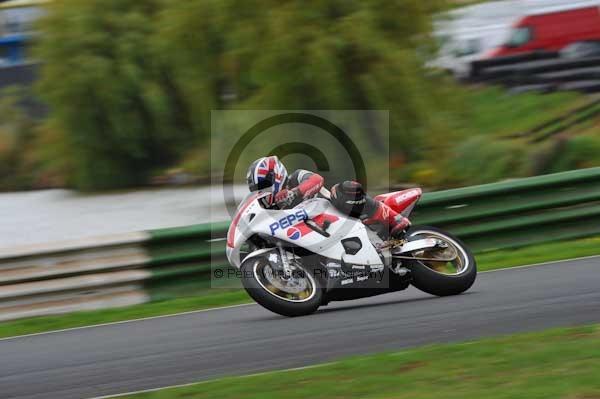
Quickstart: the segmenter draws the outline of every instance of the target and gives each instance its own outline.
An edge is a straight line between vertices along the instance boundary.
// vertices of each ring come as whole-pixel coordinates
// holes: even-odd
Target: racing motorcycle
[[[438,296],[457,295],[469,289],[475,281],[477,272],[474,256],[461,240],[446,232],[434,227],[412,226],[402,239],[386,239],[386,232],[377,230],[365,225],[359,220],[339,212],[328,200],[330,193],[323,188],[318,197],[304,201],[292,209],[280,210],[264,208],[264,200],[270,193],[261,191],[250,193],[239,206],[228,231],[226,254],[231,265],[239,270],[244,288],[255,301],[272,312],[291,317],[311,314],[331,301],[357,299],[406,289],[411,284],[424,292]],[[418,188],[379,195],[373,199],[383,202],[402,215],[408,217],[423,193]]]

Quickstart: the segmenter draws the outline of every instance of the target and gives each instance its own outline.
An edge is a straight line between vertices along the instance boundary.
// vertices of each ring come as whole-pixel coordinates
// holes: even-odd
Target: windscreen
[[[514,28],[512,31],[508,41],[506,44],[509,47],[518,47],[522,46],[531,41],[533,35],[532,28],[528,27],[521,27],[517,28]]]

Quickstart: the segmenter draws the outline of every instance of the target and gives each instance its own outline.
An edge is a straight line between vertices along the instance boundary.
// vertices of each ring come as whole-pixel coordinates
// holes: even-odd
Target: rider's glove
[[[283,189],[277,193],[275,197],[275,201],[278,207],[283,209],[284,208],[291,207],[294,203],[298,196],[298,194],[295,190],[291,190]]]

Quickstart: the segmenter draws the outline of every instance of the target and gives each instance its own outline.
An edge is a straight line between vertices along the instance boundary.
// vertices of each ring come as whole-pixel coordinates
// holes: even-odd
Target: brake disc
[[[273,273],[273,269],[269,266],[265,266],[264,271],[264,275],[268,282],[276,288],[280,290],[288,293],[297,294],[302,292],[306,290],[308,286],[306,279],[302,278],[295,277],[293,272],[290,278],[284,279],[281,273]]]

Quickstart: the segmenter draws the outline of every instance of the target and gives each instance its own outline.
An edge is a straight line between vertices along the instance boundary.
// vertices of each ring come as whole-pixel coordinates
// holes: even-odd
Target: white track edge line
[[[258,305],[253,302],[205,309],[189,311],[171,314],[133,319],[83,326],[56,330],[29,334],[0,338],[0,342],[3,341],[36,336],[50,334],[73,331],[92,328],[123,324],[149,320],[180,316],[213,311],[223,310],[240,307]],[[600,258],[599,254],[590,256],[539,263],[491,270],[478,272],[478,274],[491,273],[536,267],[553,264],[591,259],[596,258]]]
[[[189,386],[205,384],[217,381],[225,378],[238,379],[254,377],[269,374],[290,372],[302,370],[330,366],[339,362],[327,362],[298,367],[279,370],[274,370],[242,375],[236,375],[213,378],[206,380],[188,383],[174,385],[129,392],[96,397],[88,398],[91,399],[107,399],[116,398],[124,396],[155,392],[165,389],[173,389],[187,387]]]
[[[600,258],[600,255],[592,255],[588,256],[568,259],[543,262],[525,265],[508,267],[489,270],[478,272],[478,274],[513,270],[518,269],[522,269],[547,265],[556,264],[567,262],[576,261],[586,260],[596,258]]]
[[[120,321],[89,325],[42,332],[8,337],[0,338],[0,341],[44,335],[78,330],[122,324],[163,318],[207,312],[211,311],[222,310],[253,305],[258,305],[255,303],[243,303],[239,304],[219,307],[196,310],[170,314],[125,320]]]

